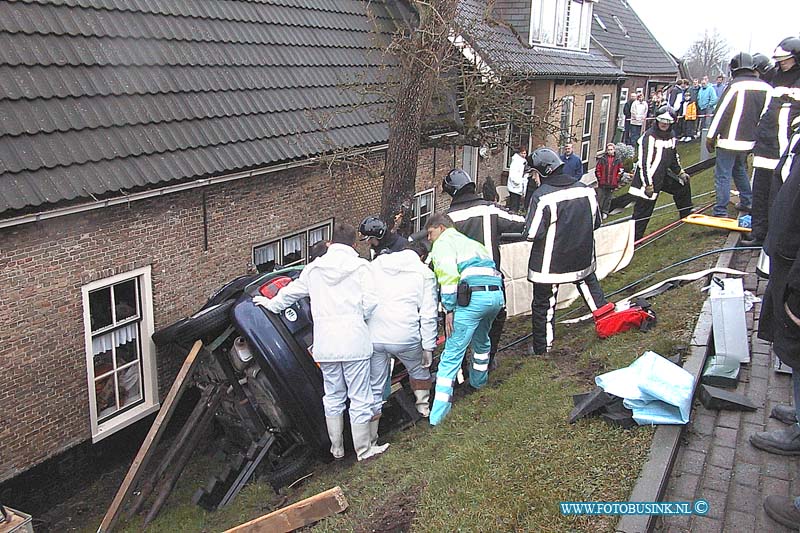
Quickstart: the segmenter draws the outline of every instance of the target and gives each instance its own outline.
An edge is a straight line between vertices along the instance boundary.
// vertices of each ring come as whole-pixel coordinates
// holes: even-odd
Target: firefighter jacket
[[[457,287],[460,281],[464,281],[471,286],[502,286],[502,280],[489,251],[481,243],[462,234],[454,228],[447,228],[433,243],[429,257],[434,267],[434,272],[440,287],[441,303],[447,311],[455,310],[457,303]]]
[[[756,129],[760,118],[767,109],[772,89],[770,85],[753,75],[741,75],[736,77],[722,95],[707,135],[707,139],[716,140],[716,147],[734,151],[747,152],[752,150],[755,144],[756,136]]]
[[[598,183],[598,187],[603,188],[616,188],[619,184],[619,180],[623,172],[623,166],[622,161],[615,156],[611,156],[604,154],[597,158],[597,162],[595,170],[595,174]]]
[[[378,299],[378,305],[368,322],[372,342],[387,344],[412,344],[421,343],[423,349],[432,351],[436,348],[438,307],[437,286],[435,275],[420,259],[414,250],[405,250],[396,253],[382,254],[370,263],[374,284]]]
[[[461,233],[481,243],[491,252],[493,260],[498,270],[500,269],[500,234],[505,233],[513,233],[520,234],[521,241],[525,225],[525,218],[521,216],[512,214],[495,204],[482,199],[472,193],[466,192],[460,192],[452,201],[447,214],[453,221],[457,230]]]
[[[658,193],[662,188],[665,180],[669,171],[677,175],[683,172],[677,151],[677,139],[671,129],[665,132],[660,130],[656,122],[638,141],[638,164],[629,190],[629,194],[648,200],[655,201]],[[646,195],[645,188],[649,185],[655,190],[652,196]]]
[[[529,266],[528,280],[534,283],[555,284],[579,281],[594,272],[596,268],[593,231],[601,224],[601,214],[598,207],[594,189],[563,174],[543,178],[539,188],[533,193],[526,223],[526,237],[532,244]]]
[[[387,231],[386,235],[379,240],[378,245],[370,248],[371,257],[374,258],[382,254],[387,253],[398,252],[408,248],[409,241],[396,233]]]
[[[758,122],[756,133],[756,140],[753,151],[753,167],[762,168],[771,170],[775,169],[779,159],[788,146],[789,136],[790,115],[792,111],[793,100],[790,95],[800,89],[800,79],[795,79],[791,86],[776,86],[770,94],[770,98],[767,109]]]

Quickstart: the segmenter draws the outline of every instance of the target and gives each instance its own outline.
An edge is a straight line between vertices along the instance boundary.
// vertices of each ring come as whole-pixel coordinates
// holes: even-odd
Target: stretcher
[[[683,219],[685,222],[693,224],[734,231],[749,233],[752,229],[739,226],[737,219],[718,217],[694,213]]]

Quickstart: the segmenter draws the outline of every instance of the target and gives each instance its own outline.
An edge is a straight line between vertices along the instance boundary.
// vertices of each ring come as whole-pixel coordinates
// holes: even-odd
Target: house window
[[[594,103],[593,96],[588,95],[585,103],[585,112],[583,126],[583,137],[591,135],[592,122],[593,116],[593,109]]]
[[[600,17],[596,14],[594,14],[594,20],[596,21],[603,31],[607,32],[608,30],[606,26]]]
[[[411,216],[413,231],[415,232],[423,230],[427,222],[434,210],[434,189],[429,189],[415,195],[411,208]]]
[[[518,120],[512,120],[508,127],[505,163],[504,169],[509,168],[513,155],[520,146],[526,146],[529,153],[531,149],[532,136],[530,127],[525,127],[520,125],[523,121],[529,124],[535,108],[535,98],[523,98],[516,104],[520,107],[516,113]]]
[[[609,114],[611,99],[610,93],[602,96],[600,111],[598,143],[598,151],[604,150],[607,139]]]
[[[583,141],[581,144],[581,160],[584,165],[584,173],[588,167],[590,151],[590,147],[591,141]]]
[[[532,0],[531,8],[530,39],[531,44],[538,44],[548,46],[565,47],[573,49],[588,49],[589,44],[592,16],[592,2],[588,0]]]
[[[253,251],[253,263],[259,272],[270,272],[279,266],[284,267],[301,265],[306,264],[310,249],[318,242],[331,239],[333,220],[324,223],[309,227],[272,241],[254,246]]]
[[[135,271],[92,283],[82,287],[86,357],[90,405],[90,422],[93,441],[97,441],[149,414],[158,408],[155,351],[150,339],[153,329],[150,266]]]
[[[564,96],[561,101],[560,132],[559,145],[562,146],[572,141],[571,126],[572,126],[574,98],[573,96]]]
[[[617,121],[618,125],[618,129],[623,130],[625,126],[624,107],[628,100],[629,88],[623,88],[620,90],[620,94],[618,106],[618,116]]]

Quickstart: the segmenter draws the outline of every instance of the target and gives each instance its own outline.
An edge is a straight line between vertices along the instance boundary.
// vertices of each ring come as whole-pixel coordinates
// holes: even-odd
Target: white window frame
[[[588,165],[589,161],[590,151],[590,147],[591,141],[587,140],[581,143],[580,155],[582,163]]]
[[[436,197],[435,192],[435,188],[431,188],[415,194],[412,206],[411,224],[414,232],[421,231],[424,227],[420,220],[420,211],[421,199],[426,196],[430,196],[430,209],[427,214],[429,218],[435,211],[435,203]]]
[[[151,269],[149,265],[138,269],[100,280],[95,281],[81,287],[84,325],[85,350],[87,369],[87,381],[89,401],[90,425],[93,444],[158,410],[159,406],[156,350],[151,338],[154,329]],[[98,421],[97,399],[95,393],[94,358],[92,346],[92,332],[90,310],[90,292],[127,281],[132,279],[138,279],[140,312],[139,327],[141,378],[142,402],[128,409],[124,409],[102,422]]]
[[[284,241],[298,236],[302,236],[304,240],[304,253],[301,261],[293,264],[292,266],[307,264],[310,250],[315,243],[310,242],[310,233],[321,228],[327,228],[329,239],[332,235],[333,229],[333,220],[332,218],[306,227],[257,244],[252,247],[251,254],[251,259],[254,266],[257,266],[256,259],[256,250],[263,247],[270,246],[277,246],[276,264],[280,265],[283,267],[290,265],[283,265],[282,262],[285,255],[284,250]]]
[[[560,123],[559,142],[559,146],[562,147],[566,144],[572,142],[572,125],[574,114],[574,96],[570,95],[561,98]],[[565,106],[568,101],[569,103],[568,110],[568,114],[565,114]]]
[[[531,0],[529,31],[529,44],[537,46],[563,48],[578,50],[588,50],[589,46],[593,16],[593,0]],[[544,37],[542,30],[546,28],[551,30],[552,38],[548,36]],[[543,21],[544,16],[548,17],[548,21]]]
[[[600,127],[598,137],[598,149],[598,153],[605,151],[605,147],[607,142],[610,116],[611,94],[602,94],[601,101],[599,123]]]
[[[583,136],[590,136],[591,134],[593,124],[593,120],[594,98],[585,100],[584,119],[583,124],[583,128],[582,132]]]
[[[462,148],[462,169],[474,180],[476,179],[478,167],[479,147],[468,145],[464,145]]]
[[[624,107],[627,104],[629,92],[629,88],[621,88],[618,106],[617,122],[619,130],[624,130],[625,126]]]

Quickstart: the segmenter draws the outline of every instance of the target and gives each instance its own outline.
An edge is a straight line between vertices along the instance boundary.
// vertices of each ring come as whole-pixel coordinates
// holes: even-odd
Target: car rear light
[[[289,284],[293,280],[290,278],[285,276],[281,276],[272,279],[267,283],[263,285],[259,288],[259,293],[264,296],[271,299],[276,295],[281,288]]]

